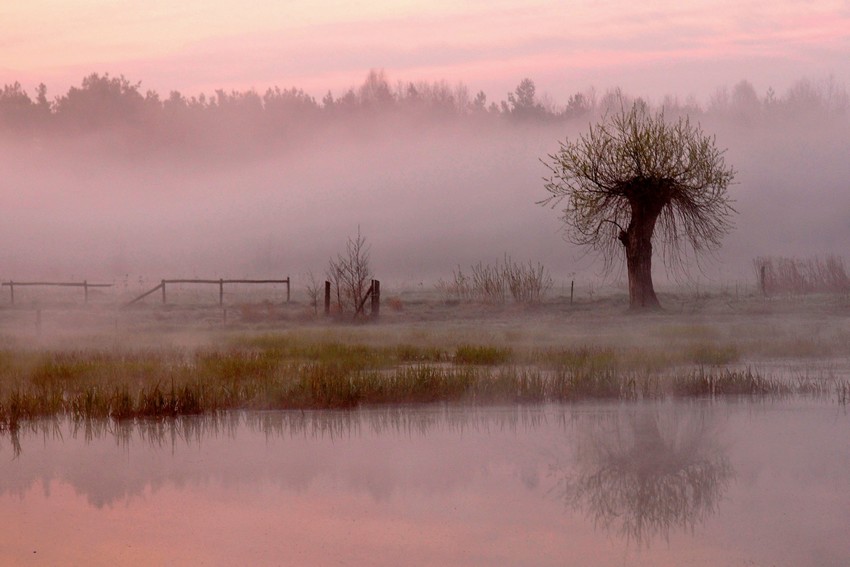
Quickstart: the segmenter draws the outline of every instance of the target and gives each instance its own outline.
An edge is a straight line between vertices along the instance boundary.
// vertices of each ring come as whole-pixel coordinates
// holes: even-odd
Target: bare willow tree
[[[562,217],[569,240],[580,245],[589,245],[603,256],[606,269],[610,269],[621,253],[625,253],[629,284],[630,305],[631,309],[660,308],[653,286],[651,268],[653,241],[660,242],[666,266],[681,265],[684,252],[689,249],[696,253],[717,248],[723,235],[731,229],[730,216],[735,212],[727,195],[727,188],[734,179],[735,170],[725,164],[722,150],[717,149],[714,138],[705,135],[684,116],[673,122],[665,120],[663,112],[651,113],[645,102],[639,101],[627,108],[622,103],[619,111],[603,120],[573,141],[561,142],[559,151],[549,157],[552,162],[545,162],[552,174],[546,181],[545,188],[551,195],[540,203],[554,208],[565,201]]]

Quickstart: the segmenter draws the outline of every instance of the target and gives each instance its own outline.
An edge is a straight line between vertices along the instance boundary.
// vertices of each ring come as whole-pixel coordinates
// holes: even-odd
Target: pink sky
[[[163,94],[175,89],[190,95],[219,88],[236,89],[298,86],[319,97],[329,89],[338,93],[361,82],[370,68],[385,68],[390,81],[433,80],[463,81],[473,91],[484,90],[492,100],[500,100],[526,75],[557,102],[564,102],[570,94],[593,86],[600,90],[619,85],[633,93],[653,97],[671,94],[705,99],[717,87],[749,79],[761,93],[771,86],[780,92],[802,76],[818,79],[831,75],[844,84],[850,77],[850,4],[847,0],[775,1],[758,0],[672,1],[579,0],[570,2],[498,0],[369,1],[311,0],[237,2],[233,0],[150,0],[141,3],[124,0],[30,0],[26,2],[4,2],[0,11],[0,84],[19,81],[31,92],[38,82],[45,82],[54,97],[91,72],[121,74]]]

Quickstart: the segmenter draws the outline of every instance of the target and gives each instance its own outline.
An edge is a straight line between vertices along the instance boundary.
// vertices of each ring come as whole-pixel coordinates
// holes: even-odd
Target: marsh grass
[[[794,393],[813,393],[804,389],[794,388],[792,384],[782,381],[769,379],[750,369],[742,370],[730,370],[726,369],[713,372],[701,368],[694,372],[676,377],[673,381],[673,393],[678,396],[722,396],[731,395],[735,396],[746,395],[786,395]]]
[[[839,404],[846,406],[850,400],[850,382],[843,380],[837,384],[836,391],[838,399]]]
[[[75,420],[156,418],[215,413],[232,410],[351,408],[361,406],[444,402],[474,404],[570,402],[591,399],[655,399],[671,396],[835,395],[846,403],[850,390],[844,381],[811,379],[781,380],[769,378],[752,369],[733,370],[723,367],[740,359],[737,348],[711,341],[671,350],[598,346],[541,349],[465,343],[442,346],[422,346],[406,343],[379,346],[281,334],[268,334],[225,340],[217,347],[125,351],[118,349],[90,349],[46,351],[0,350],[0,428],[15,430],[24,423],[53,416],[69,416]]]
[[[485,345],[472,345],[465,344],[457,346],[455,350],[453,360],[455,364],[480,365],[493,365],[504,364],[510,361],[513,354],[511,348]]]
[[[687,361],[700,365],[711,365],[718,366],[731,364],[737,362],[740,357],[739,349],[733,345],[701,344],[692,346],[687,349]]]

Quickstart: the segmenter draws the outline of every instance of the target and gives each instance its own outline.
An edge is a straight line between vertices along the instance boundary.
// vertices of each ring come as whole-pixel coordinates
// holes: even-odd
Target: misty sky
[[[28,91],[43,81],[56,95],[90,72],[122,74],[164,94],[173,89],[192,95],[218,88],[235,89],[299,86],[318,98],[329,89],[337,93],[358,83],[370,68],[384,68],[393,81],[442,80],[466,82],[473,91],[484,90],[492,100],[504,97],[524,76],[533,77],[540,91],[561,102],[571,93],[593,86],[602,90],[615,86],[650,97],[695,95],[703,101],[714,88],[748,78],[760,93],[771,87],[780,92],[802,76],[834,76],[842,82],[850,73],[850,3],[846,0],[710,0],[633,2],[624,0],[524,1],[375,0],[368,2],[312,0],[237,2],[233,0],[150,0],[142,3],[123,0],[34,0],[2,3],[0,7],[0,82],[20,81]]]
[[[801,79],[810,78],[783,109],[751,123],[719,113],[705,115],[703,123],[739,173],[730,193],[740,214],[707,276],[714,283],[752,277],[753,257],[846,254],[850,213],[850,132],[846,113],[814,121],[808,92],[845,95],[850,76],[850,1],[772,2],[757,0],[673,2],[407,1],[353,3],[330,0],[238,3],[230,0],[182,1],[33,0],[0,3],[0,86],[18,81],[31,95],[42,81],[52,102],[91,73],[122,75],[165,97],[174,89],[189,97],[219,89],[263,92],[270,85],[302,88],[320,100],[329,89],[337,97],[362,83],[370,69],[385,69],[388,82],[441,81],[466,84],[471,94],[484,89],[490,103],[502,101],[525,76],[534,79],[538,93],[560,107],[575,93],[594,87],[599,95],[612,87],[659,102],[665,94],[695,98],[707,108],[718,89],[748,80],[765,109],[770,86],[781,100]],[[84,136],[57,139],[55,144],[21,143],[12,129],[0,154],[6,219],[0,226],[1,279],[51,278],[218,277],[321,274],[327,261],[360,228],[373,246],[373,266],[383,277],[414,283],[450,276],[452,268],[511,257],[542,262],[560,279],[598,277],[598,268],[584,250],[565,244],[556,211],[538,206],[547,170],[539,160],[587,126],[585,119],[524,125],[509,121],[402,124],[377,118],[371,123],[316,131],[311,137],[285,130],[296,150],[267,152],[261,138],[222,122],[226,136],[236,136],[245,159],[224,159],[213,154],[183,164],[143,154],[114,158]]]

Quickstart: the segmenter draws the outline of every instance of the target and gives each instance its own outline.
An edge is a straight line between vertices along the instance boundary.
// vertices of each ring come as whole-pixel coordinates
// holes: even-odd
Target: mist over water
[[[590,112],[567,120],[460,119],[424,114],[413,119],[381,112],[356,120],[328,121],[294,127],[291,141],[271,143],[268,135],[232,117],[220,123],[221,140],[172,140],[158,145],[127,131],[98,130],[3,139],[0,167],[4,173],[5,222],[0,225],[2,279],[97,279],[193,277],[301,277],[309,270],[321,275],[327,263],[359,229],[371,245],[373,267],[380,278],[403,284],[433,283],[460,265],[499,261],[506,253],[519,261],[541,261],[557,279],[597,278],[601,266],[587,252],[564,241],[557,211],[539,206],[547,170],[540,160],[558,149],[558,142],[584,131],[599,115]],[[714,136],[738,174],[730,193],[737,211],[734,230],[697,277],[715,283],[752,277],[752,259],[768,255],[807,256],[844,253],[850,238],[850,159],[850,126],[846,111],[810,112],[805,106],[736,118],[733,107],[694,114],[706,133]],[[656,276],[663,282],[662,262],[656,256]]]

